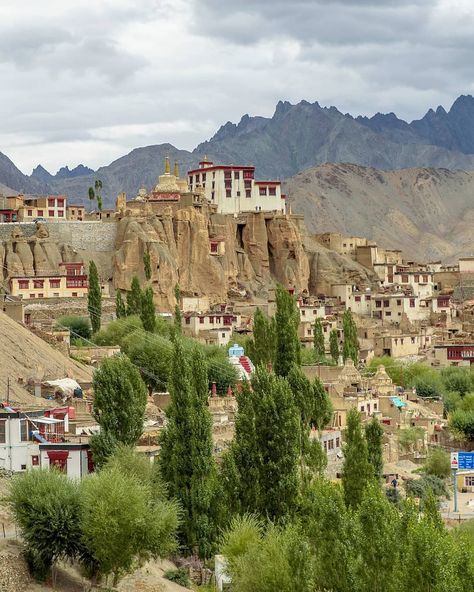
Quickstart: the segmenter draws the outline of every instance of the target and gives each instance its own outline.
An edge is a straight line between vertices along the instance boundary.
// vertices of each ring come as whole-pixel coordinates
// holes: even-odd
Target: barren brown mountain
[[[303,214],[310,234],[332,231],[367,237],[387,248],[400,248],[409,256],[424,260],[435,260],[452,261],[459,255],[470,255],[474,253],[474,171],[453,171],[445,169],[419,168],[385,171],[345,163],[339,164],[326,164],[308,169],[289,179],[285,187],[293,212]]]

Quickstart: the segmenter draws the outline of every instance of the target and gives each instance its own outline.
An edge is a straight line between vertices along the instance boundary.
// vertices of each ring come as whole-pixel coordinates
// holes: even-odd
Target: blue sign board
[[[458,452],[458,467],[461,471],[462,470],[474,469],[474,452]]]

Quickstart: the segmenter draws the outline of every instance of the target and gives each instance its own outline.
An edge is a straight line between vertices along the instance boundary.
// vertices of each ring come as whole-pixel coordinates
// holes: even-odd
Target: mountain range
[[[384,114],[378,113],[371,118],[341,113],[336,107],[322,107],[317,103],[302,101],[294,105],[286,102],[279,101],[272,118],[244,115],[238,124],[228,122],[219,129],[213,137],[197,146],[193,151],[181,150],[167,143],[138,148],[96,171],[82,165],[71,170],[65,165],[54,176],[39,164],[30,176],[21,172],[8,157],[0,153],[0,182],[14,190],[29,193],[65,193],[76,202],[87,202],[87,189],[97,177],[102,180],[105,205],[111,206],[118,192],[125,191],[129,197],[134,196],[142,184],[150,188],[162,170],[164,156],[180,163],[182,174],[206,155],[217,163],[255,164],[257,178],[285,179],[313,166],[325,163],[351,163],[386,170],[392,170],[410,167],[431,167],[468,170],[474,170],[474,98],[468,94],[457,98],[449,110],[439,107],[435,110],[430,109],[423,118],[409,123],[397,117],[394,113]]]

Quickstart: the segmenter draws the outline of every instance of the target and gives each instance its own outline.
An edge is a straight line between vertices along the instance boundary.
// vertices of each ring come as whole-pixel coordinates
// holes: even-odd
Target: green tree
[[[235,437],[226,460],[224,475],[225,487],[234,501],[239,500],[236,512],[255,512],[272,520],[278,520],[294,512],[299,485],[298,480],[298,470],[301,446],[300,433],[300,414],[295,405],[293,395],[287,381],[267,371],[260,365],[252,376],[251,387],[245,386],[238,396],[239,405],[235,425]]]
[[[280,285],[278,284],[276,294],[276,306],[277,308],[275,318],[276,346],[274,369],[277,375],[286,377],[294,364],[300,365],[300,343],[298,337],[298,329],[300,318],[295,299],[291,294]]]
[[[464,439],[471,441],[474,440],[474,411],[465,411],[461,409],[458,409],[449,415],[449,424],[450,430],[459,435]]]
[[[174,289],[176,302],[175,306],[174,325],[174,336],[176,337],[182,335],[182,324],[181,301],[181,293],[180,288],[178,284],[176,284]]]
[[[167,556],[176,549],[175,535],[178,523],[178,513],[176,504],[150,496],[150,487],[131,475],[125,474],[115,468],[107,468],[81,482],[81,514],[82,540],[91,554],[95,564],[95,576],[113,575],[113,584],[116,585],[119,579],[133,568],[137,560],[143,561],[148,559]]]
[[[115,305],[116,311],[116,318],[118,319],[122,318],[126,316],[126,307],[124,302],[122,298],[121,290],[117,290],[116,295]]]
[[[160,466],[163,477],[169,488],[169,493],[181,503],[183,520],[180,530],[180,540],[183,547],[190,551],[197,549],[202,557],[208,556],[211,551],[215,534],[215,525],[212,519],[213,493],[215,484],[215,467],[212,455],[211,419],[207,407],[207,397],[208,389],[207,370],[201,353],[198,349],[193,353],[191,365],[185,352],[181,338],[175,338],[174,348],[169,386],[171,402],[167,410],[168,422],[160,437],[161,449]]]
[[[360,415],[356,408],[352,408],[349,412],[347,418],[347,426],[344,436],[345,442],[343,450],[344,452],[344,460],[342,474],[342,481],[344,492],[345,501],[348,507],[357,508],[362,500],[363,492],[373,472],[373,470],[369,462],[368,455],[367,443],[362,430]]]
[[[382,427],[377,418],[373,417],[371,421],[365,426],[365,435],[367,443],[368,455],[368,459],[371,466],[373,475],[377,481],[381,480],[383,473],[383,438],[384,432]]]
[[[133,315],[111,321],[97,333],[93,336],[94,342],[98,345],[122,346],[127,337],[134,332],[139,331],[143,332],[143,327],[139,316]]]
[[[75,316],[65,316],[58,319],[57,324],[58,328],[66,328],[70,329],[71,333],[72,340],[77,339],[84,339],[88,340],[91,336],[91,327],[89,319],[83,317]]]
[[[149,252],[144,252],[143,258],[144,270],[145,277],[147,281],[150,281],[151,277],[151,258]]]
[[[155,310],[153,289],[151,287],[147,287],[141,294],[141,299],[140,316],[144,330],[150,333],[154,333],[156,326],[156,315]]]
[[[39,579],[45,579],[56,562],[62,559],[79,559],[86,556],[86,552],[81,543],[80,510],[80,496],[78,483],[55,470],[34,470],[13,477],[10,494],[10,505],[17,524],[20,530],[30,571]]]
[[[234,393],[238,378],[237,369],[229,361],[228,356],[215,355],[207,358],[207,367],[209,386],[211,387],[214,382],[216,385],[217,393],[223,395],[227,393],[229,386]]]
[[[343,315],[343,331],[344,335],[343,350],[343,356],[344,362],[350,358],[353,360],[354,364],[358,364],[359,346],[357,334],[357,328],[353,319],[350,309],[346,309]]]
[[[339,360],[339,356],[340,354],[339,350],[339,346],[337,330],[335,329],[334,329],[330,331],[330,354],[333,361],[337,364]]]
[[[167,390],[167,386],[173,354],[173,345],[170,340],[160,335],[151,334],[147,333],[142,330],[138,330],[133,332],[122,341],[122,350],[139,370],[145,383],[149,389],[164,392]]]
[[[458,392],[462,398],[463,397],[472,390],[473,384],[470,371],[466,368],[452,367],[448,367],[441,370],[441,375],[445,390],[449,392]]]
[[[146,388],[137,369],[125,355],[120,354],[104,360],[98,370],[94,373],[93,382],[94,396],[93,415],[99,424],[102,436],[126,445],[135,445],[142,434],[147,395]],[[91,443],[92,449],[94,439],[92,437]]]
[[[323,359],[325,356],[325,343],[323,329],[321,321],[318,317],[314,323],[313,334],[314,332],[314,348],[316,356],[316,359]]]
[[[275,320],[268,318],[257,306],[253,319],[253,336],[249,341],[247,345],[246,352],[255,366],[262,364],[266,367],[273,363],[275,352]]]
[[[446,479],[450,477],[451,473],[450,455],[441,448],[430,448],[427,459],[423,467],[424,472],[429,475],[434,475],[442,479]]]
[[[137,276],[133,276],[131,284],[131,289],[127,293],[126,299],[127,303],[127,315],[141,315],[142,293],[139,280]]]
[[[89,277],[88,300],[88,309],[93,333],[97,333],[100,329],[101,324],[102,304],[102,299],[101,288],[97,268],[95,262],[91,261],[89,265]]]

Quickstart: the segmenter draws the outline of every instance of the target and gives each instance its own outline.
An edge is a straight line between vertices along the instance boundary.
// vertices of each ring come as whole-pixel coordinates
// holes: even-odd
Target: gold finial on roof
[[[175,161],[174,166],[174,173],[173,173],[176,178],[179,178],[179,166],[177,161]]]
[[[170,166],[169,157],[167,156],[165,157],[164,166],[164,174],[170,174]]]

